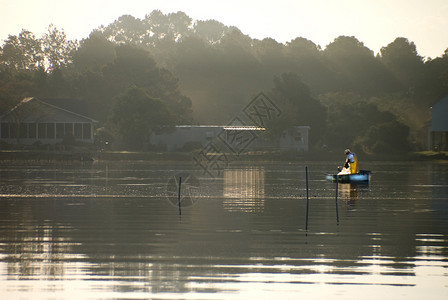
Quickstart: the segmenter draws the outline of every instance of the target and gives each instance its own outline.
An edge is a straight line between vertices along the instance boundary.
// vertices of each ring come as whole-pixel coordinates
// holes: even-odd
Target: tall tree
[[[333,83],[332,90],[337,90],[345,92],[355,92],[370,95],[378,93],[378,90],[384,90],[385,78],[387,74],[381,64],[375,58],[373,51],[364,46],[365,45],[354,37],[340,36],[326,47],[323,54],[326,59],[333,68],[334,79]]]
[[[30,31],[24,30],[17,36],[9,35],[7,40],[5,41],[0,54],[0,65],[4,65],[11,70],[19,71],[24,70],[35,70],[44,66],[44,55],[42,41],[34,36]]]
[[[109,40],[118,44],[123,44],[140,45],[152,50],[157,46],[163,46],[170,45],[181,40],[192,33],[192,19],[183,12],[172,13],[165,15],[159,10],[154,10],[143,19],[139,19],[129,15],[124,15],[120,17],[115,21],[107,26],[103,26],[95,31],[101,33]]]
[[[334,79],[333,72],[327,62],[324,62],[321,48],[311,41],[304,38],[296,38],[285,44],[285,50],[287,61],[290,66],[290,72],[294,72],[301,76],[302,80],[306,82],[317,92],[323,92],[328,90],[333,84]]]
[[[448,94],[448,49],[446,49],[443,55],[440,57],[426,61],[424,65],[424,71],[421,77],[419,84],[418,95],[420,99],[420,103],[424,106],[429,107],[446,95]]]
[[[73,59],[74,65],[78,71],[89,70],[95,72],[99,72],[106,65],[113,62],[115,58],[115,44],[104,37],[101,33],[97,32],[93,32],[88,38],[81,41],[79,47],[75,53]]]
[[[114,43],[121,44],[125,44],[138,45],[141,38],[147,34],[151,34],[146,30],[145,26],[140,19],[138,19],[130,15],[123,15],[115,21],[107,26],[102,26],[92,32],[94,33],[98,32],[101,34],[107,39]]]
[[[215,20],[208,20],[204,21],[198,21],[194,24],[193,31],[196,36],[204,40],[208,45],[214,45],[220,42],[223,37],[231,31],[235,29],[230,28],[226,26],[222,23]]]
[[[408,127],[402,124],[398,125],[397,117],[390,112],[379,110],[376,104],[367,101],[356,94],[338,93],[330,93],[322,97],[321,101],[325,103],[328,111],[327,126],[324,142],[330,149],[341,149],[349,147],[353,147],[357,151],[375,152],[380,149],[380,144],[387,143],[391,146],[396,144],[391,142],[390,135],[386,135],[386,128],[390,128],[392,136],[398,141],[407,141],[409,135],[409,129],[404,131],[400,129]],[[377,138],[380,143],[376,148],[373,138]],[[403,146],[396,149],[402,150],[408,145],[408,141]],[[401,137],[401,133],[406,134]],[[381,130],[376,130],[381,127]]]
[[[127,147],[138,150],[142,150],[146,143],[148,143],[151,134],[153,130],[162,126],[174,125],[174,120],[167,107],[163,101],[150,97],[143,89],[133,86],[128,89],[122,94],[117,97],[113,105],[110,120],[118,134],[123,140]]]
[[[0,65],[0,115],[4,114],[7,110],[11,108],[18,103],[19,99],[15,94],[16,88],[12,85],[13,77],[12,73],[9,69],[4,66]]]
[[[402,86],[402,90],[413,93],[416,84],[419,80],[423,66],[423,59],[417,52],[416,45],[405,38],[399,37],[385,47],[382,47],[380,51],[382,63],[389,69]]]
[[[48,28],[48,32],[43,35],[42,41],[43,49],[45,56],[45,62],[47,71],[51,72],[57,69],[65,67],[69,65],[73,62],[73,58],[74,52],[78,46],[78,42],[68,40],[64,31],[57,28],[52,24]]]
[[[365,135],[356,142],[365,152],[379,154],[400,154],[408,152],[410,150],[409,135],[410,132],[409,127],[396,120],[389,122],[385,122],[373,125],[366,131]]]
[[[105,119],[110,110],[112,104],[111,100],[131,86],[135,86],[144,90],[150,97],[158,99],[163,99],[170,110],[180,122],[184,123],[191,122],[191,103],[190,99],[181,94],[178,84],[178,79],[169,71],[158,66],[153,58],[148,51],[129,45],[123,45],[115,47],[115,58],[112,62],[101,68],[100,72],[89,70],[85,70],[78,75],[76,81],[76,89],[86,97],[96,109],[95,115],[100,121]]]
[[[310,142],[315,143],[321,138],[325,128],[326,111],[319,101],[312,96],[310,89],[301,79],[297,74],[291,73],[286,73],[274,78],[274,86],[272,92],[282,113],[281,117],[273,121],[270,125],[273,133],[278,134],[292,126],[311,126],[310,137]]]

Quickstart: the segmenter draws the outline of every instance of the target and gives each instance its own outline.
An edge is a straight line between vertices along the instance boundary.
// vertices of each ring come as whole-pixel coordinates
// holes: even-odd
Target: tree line
[[[311,125],[310,139],[314,149],[337,149],[351,147],[367,153],[403,152],[424,147],[425,136],[424,123],[429,120],[429,108],[448,92],[448,49],[438,58],[425,58],[419,55],[415,44],[404,37],[398,37],[375,54],[355,37],[339,36],[324,48],[306,39],[299,37],[283,44],[269,38],[258,40],[242,33],[238,28],[225,25],[215,20],[195,21],[183,12],[164,14],[157,9],[141,19],[128,15],[121,16],[111,24],[94,29],[88,37],[78,42],[67,40],[65,33],[51,24],[42,38],[24,29],[18,36],[10,35],[0,48],[0,110],[4,111],[26,96],[83,98],[88,102],[92,117],[100,121],[104,129],[125,141],[126,146],[139,149],[152,131],[160,125],[187,124],[225,124],[240,112],[254,95],[262,90],[277,102],[284,114],[272,125],[272,134],[293,125]]]

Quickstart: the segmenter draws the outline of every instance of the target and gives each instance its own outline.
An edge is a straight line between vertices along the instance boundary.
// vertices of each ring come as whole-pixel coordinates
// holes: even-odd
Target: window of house
[[[56,123],[56,138],[58,139],[62,139],[64,136],[64,123]]]
[[[74,126],[74,137],[77,138],[82,138],[82,123],[75,123]]]
[[[1,123],[1,137],[4,138],[8,138],[10,137],[9,130],[9,124],[7,123]]]
[[[28,138],[28,123],[21,123],[20,126],[19,133],[19,137],[22,138]]]
[[[83,126],[83,139],[91,139],[91,124],[87,123],[84,123]]]
[[[47,138],[50,139],[54,139],[55,137],[55,124],[53,123],[47,123]]]
[[[41,139],[45,139],[46,137],[46,123],[39,123],[37,124],[38,126],[38,138]]]
[[[28,130],[28,137],[31,138],[36,138],[36,133],[37,127],[36,123],[29,123]]]
[[[17,138],[19,134],[19,132],[18,125],[15,123],[10,123],[10,138]]]
[[[73,124],[71,123],[65,123],[65,135],[68,136],[73,136]]]

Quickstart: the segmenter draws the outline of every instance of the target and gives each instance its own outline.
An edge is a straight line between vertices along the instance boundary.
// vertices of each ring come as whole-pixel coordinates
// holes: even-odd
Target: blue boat
[[[361,170],[357,173],[351,174],[345,174],[341,175],[335,174],[328,174],[326,175],[326,179],[333,182],[337,181],[341,183],[368,183],[370,180],[371,175],[371,171],[365,170]]]

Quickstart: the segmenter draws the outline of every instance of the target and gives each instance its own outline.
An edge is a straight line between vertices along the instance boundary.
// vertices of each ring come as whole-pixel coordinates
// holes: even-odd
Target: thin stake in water
[[[307,199],[306,216],[306,231],[308,231],[308,223],[309,207],[309,200],[308,183],[308,169],[306,165],[305,169],[306,175],[306,195]]]
[[[178,201],[179,215],[181,215],[181,177],[179,177],[179,184],[178,197]]]
[[[335,198],[336,212],[337,221],[337,225],[339,225],[339,221],[338,206],[338,186],[339,184],[338,175],[336,175],[336,194]]]

